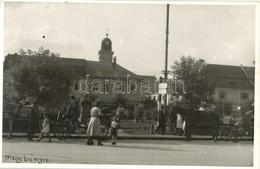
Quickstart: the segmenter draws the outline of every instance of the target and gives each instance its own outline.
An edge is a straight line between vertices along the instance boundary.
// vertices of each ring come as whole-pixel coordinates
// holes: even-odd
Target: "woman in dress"
[[[176,133],[177,135],[181,135],[184,134],[183,125],[184,125],[184,121],[182,115],[178,113],[177,115],[176,126]]]
[[[44,114],[44,119],[42,125],[42,129],[39,137],[37,141],[40,141],[42,138],[44,134],[46,134],[49,140],[48,142],[51,142],[51,138],[49,133],[50,131],[50,125],[49,114],[45,113]]]
[[[96,103],[93,108],[92,108],[90,112],[91,116],[90,120],[86,134],[88,137],[87,145],[93,145],[93,139],[97,139],[98,140],[98,144],[96,145],[102,146],[101,140],[100,140],[102,135],[101,130],[100,117],[102,114],[101,110],[98,103]]]

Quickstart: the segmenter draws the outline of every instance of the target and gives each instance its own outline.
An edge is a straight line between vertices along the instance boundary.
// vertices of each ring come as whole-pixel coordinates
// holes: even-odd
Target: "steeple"
[[[112,42],[110,38],[108,38],[108,28],[107,30],[106,37],[102,40],[101,44],[101,48],[98,54],[99,54],[99,61],[102,62],[108,62],[112,63],[112,57],[114,53],[112,50]]]

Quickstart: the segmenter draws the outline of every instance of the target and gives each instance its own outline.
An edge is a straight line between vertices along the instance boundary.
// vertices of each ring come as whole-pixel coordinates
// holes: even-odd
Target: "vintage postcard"
[[[6,168],[132,168],[212,168],[216,167],[255,168],[259,167],[259,114],[257,88],[259,84],[259,5],[255,2],[230,2],[146,1],[57,1],[40,2],[32,1],[6,1],[1,4],[2,23],[2,57],[1,101],[2,143],[1,167]]]

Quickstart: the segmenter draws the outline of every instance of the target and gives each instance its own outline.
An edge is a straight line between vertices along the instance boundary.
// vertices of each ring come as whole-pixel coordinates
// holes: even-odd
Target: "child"
[[[49,134],[50,128],[50,124],[49,117],[47,113],[44,113],[44,118],[42,126],[42,129],[39,137],[37,141],[40,141],[42,138],[45,132],[48,137],[49,139],[48,143],[49,142],[51,142],[51,138]]]
[[[117,116],[114,116],[111,124],[111,131],[112,141],[112,145],[115,145],[116,144],[115,140],[116,142],[117,134],[117,129],[119,126],[119,124]]]

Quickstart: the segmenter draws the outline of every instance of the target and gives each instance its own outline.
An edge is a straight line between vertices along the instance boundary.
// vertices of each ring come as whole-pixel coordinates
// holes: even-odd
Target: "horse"
[[[12,136],[14,121],[23,121],[28,122],[29,120],[32,107],[32,105],[25,105],[18,103],[9,102],[9,101],[3,99],[3,113],[4,117],[6,117],[8,121],[8,134],[7,138],[10,139]],[[43,111],[44,113],[44,108],[41,106],[39,106],[39,113],[40,111],[39,117],[42,117]]]
[[[199,134],[199,133],[203,134],[208,133],[212,134],[214,140],[216,141],[217,137],[218,130],[219,124],[219,116],[216,112],[212,111],[206,111],[208,110],[202,111],[195,109],[191,109],[180,107],[172,107],[171,110],[173,116],[176,116],[176,114],[180,114],[181,115],[186,119],[188,118],[188,123],[185,125],[190,125],[185,127],[188,127],[191,131],[191,133]]]

